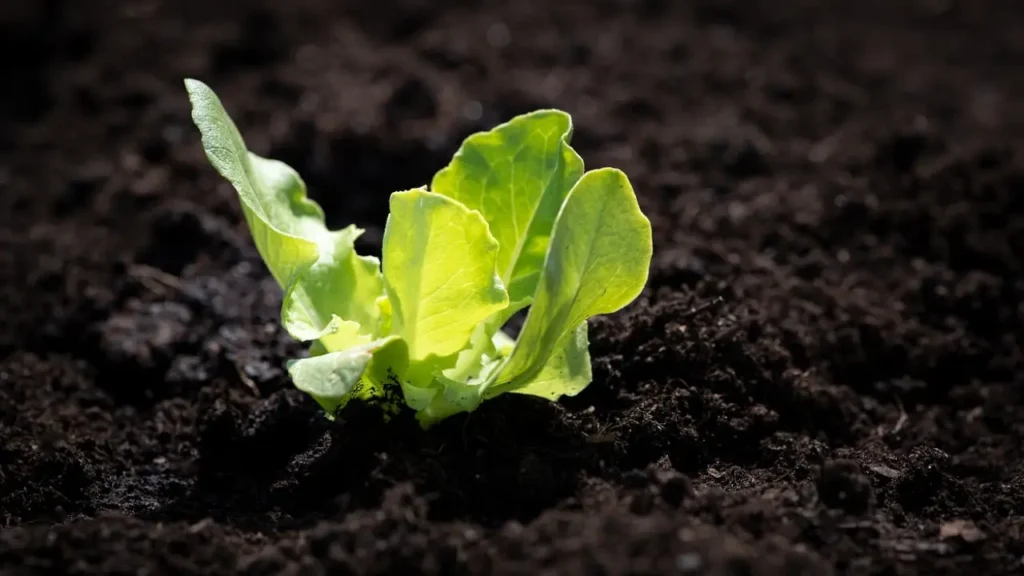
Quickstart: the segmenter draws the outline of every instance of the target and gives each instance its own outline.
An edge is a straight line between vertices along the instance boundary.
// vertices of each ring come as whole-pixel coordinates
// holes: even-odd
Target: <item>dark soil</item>
[[[435,2],[54,0],[4,3],[0,11],[0,320],[0,574],[553,574],[867,575],[1024,574],[1024,10],[1016,0],[553,1]],[[332,425],[289,383],[283,363],[303,350],[277,326],[281,295],[252,246],[234,193],[205,162],[182,83],[190,75],[217,89],[254,150],[298,168],[336,227],[354,222],[368,229],[360,249],[378,253],[390,192],[427,183],[466,135],[536,107],[559,106],[575,115],[577,147],[591,167],[613,165],[628,172],[655,229],[655,259],[646,293],[624,312],[591,321],[595,383],[578,397],[557,404],[510,395],[423,433],[408,417],[384,425],[375,411],[354,407]]]

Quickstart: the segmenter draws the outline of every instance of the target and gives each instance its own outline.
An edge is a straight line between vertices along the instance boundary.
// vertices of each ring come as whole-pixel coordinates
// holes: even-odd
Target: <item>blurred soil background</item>
[[[883,575],[1022,574],[1024,546],[1024,7],[1012,0],[872,0],[396,2],[145,0],[5,2],[0,18],[0,574],[531,574]],[[233,190],[208,166],[190,118],[183,77],[201,78],[218,92],[253,150],[298,168],[335,227],[355,223],[367,229],[359,249],[378,254],[391,191],[427,184],[467,135],[536,108],[557,106],[575,117],[575,144],[590,167],[615,166],[628,172],[655,230],[655,257],[648,287],[633,307],[590,323],[596,381],[581,396],[555,404],[509,394],[424,433],[407,417],[385,426],[375,412],[354,407],[332,426],[288,381],[283,362],[303,351],[277,325],[281,295],[252,246]]]

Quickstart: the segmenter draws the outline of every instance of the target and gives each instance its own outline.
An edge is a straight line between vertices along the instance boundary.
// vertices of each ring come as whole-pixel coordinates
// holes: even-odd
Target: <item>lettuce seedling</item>
[[[216,94],[201,81],[185,81],[206,155],[216,170],[234,186],[258,252],[284,293],[281,314],[283,327],[296,340],[312,343],[309,357],[289,361],[288,370],[295,386],[315,399],[330,417],[352,399],[379,402],[393,413],[404,401],[425,428],[453,414],[475,410],[481,402],[504,393],[528,394],[555,400],[580,393],[592,380],[587,328],[589,317],[616,312],[635,300],[646,283],[652,252],[652,230],[624,173],[611,167],[585,171],[582,159],[569,144],[573,129],[569,114],[555,110],[538,110],[467,138],[452,159],[426,186],[392,193],[380,259],[355,253],[354,242],[364,231],[354,226],[328,231],[322,209],[309,198],[302,177],[284,163],[252,154]],[[518,338],[512,338],[502,330],[512,315],[529,308]]]

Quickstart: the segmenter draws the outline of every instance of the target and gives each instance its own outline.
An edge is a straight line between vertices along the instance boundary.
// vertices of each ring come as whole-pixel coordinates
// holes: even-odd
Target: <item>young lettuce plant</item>
[[[308,197],[303,179],[285,163],[252,154],[216,94],[199,80],[184,81],[207,157],[216,170],[234,186],[259,254],[283,291],[282,325],[295,340],[312,343],[309,357],[289,361],[288,370],[295,386],[315,399],[330,417],[352,399],[378,402],[393,412],[405,401],[425,428],[451,415],[476,409],[483,401],[508,392],[554,399],[579,394],[592,380],[586,320],[592,316],[616,312],[632,302],[646,284],[652,252],[651,226],[641,211],[629,181],[621,171],[609,168],[585,171],[581,157],[571,147],[571,116],[558,110],[538,110],[466,139],[449,164],[425,186],[391,194],[381,259],[357,254],[353,244],[363,231],[353,225],[337,231],[327,230],[322,209]],[[519,336],[514,340],[501,330],[513,314],[529,308]]]

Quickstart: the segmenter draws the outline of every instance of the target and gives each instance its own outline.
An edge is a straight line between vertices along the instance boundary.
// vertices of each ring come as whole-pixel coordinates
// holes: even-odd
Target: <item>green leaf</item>
[[[494,271],[498,246],[481,215],[450,198],[420,188],[391,194],[390,211],[383,238],[384,287],[391,310],[391,333],[402,337],[408,345],[411,361],[421,361],[431,357],[446,357],[456,353],[466,346],[476,326],[484,319],[508,306],[508,296],[500,279]]]
[[[497,356],[495,344],[487,330],[488,326],[486,321],[477,325],[471,335],[469,344],[458,353],[455,365],[442,371],[445,377],[455,382],[466,382],[477,377],[485,360],[485,356],[493,357]]]
[[[416,415],[418,421],[425,430],[438,422],[452,415],[475,410],[483,400],[481,396],[481,389],[478,385],[450,379],[439,373],[436,377],[441,387],[431,396],[431,401],[418,409]],[[492,371],[497,368],[497,361],[485,366],[488,371]]]
[[[498,331],[488,339],[487,334],[487,323],[481,323],[473,333],[470,346],[462,350],[454,367],[432,375],[441,388],[430,396],[430,401],[418,405],[417,419],[424,428],[428,428],[442,419],[457,413],[475,410],[485,398],[483,394],[486,390],[482,385],[490,380],[501,367],[504,358],[514,345],[514,341],[502,331]]]
[[[352,398],[358,396],[369,383],[363,381],[364,373],[374,357],[374,353],[394,343],[396,339],[392,337],[378,340],[342,351],[329,353],[307,358],[289,361],[288,371],[295,386],[313,398],[331,416]]]
[[[390,302],[385,294],[383,294],[377,298],[376,303],[378,309],[378,313],[380,317],[379,328],[380,326],[379,333],[383,334],[387,334],[391,333],[391,328],[392,310]]]
[[[586,173],[568,195],[555,226],[544,267],[531,308],[515,346],[506,363],[488,386],[498,385],[488,395],[505,391],[536,381],[544,383],[536,386],[551,388],[549,358],[566,335],[577,329],[591,316],[616,312],[634,300],[641,292],[647,280],[652,252],[652,235],[649,221],[641,212],[633,190],[625,174],[616,169],[604,168]],[[566,363],[578,367],[570,369],[568,381],[579,382],[579,352],[568,352]],[[551,367],[552,372],[565,372],[560,368]]]
[[[575,396],[589,385],[592,379],[592,369],[588,346],[588,326],[584,320],[576,329],[565,334],[550,357],[538,373],[531,378],[520,379],[512,382],[508,387],[509,392],[542,397],[555,402],[562,396]]]
[[[371,342],[371,336],[361,333],[361,325],[352,321],[345,321],[335,316],[330,323],[327,331],[319,336],[316,343],[322,348],[321,353],[344,351],[357,346]]]
[[[528,304],[535,291],[556,217],[566,195],[584,172],[583,161],[569,144],[572,133],[571,116],[558,110],[542,110],[519,116],[489,131],[475,134],[466,139],[448,166],[436,174],[431,184],[432,191],[455,199],[483,215],[498,242],[497,269],[513,303],[504,319]]]
[[[379,345],[374,349],[374,357],[363,376],[378,389],[389,387],[399,388],[401,385],[409,366],[409,354],[406,342],[397,336],[391,335],[378,340]]]
[[[482,394],[485,390],[481,385],[490,379],[514,346],[514,341],[500,329],[491,334],[492,322],[488,320],[477,325],[471,336],[469,345],[460,351],[453,366],[432,373],[432,377],[441,390],[436,385],[427,402],[420,402],[417,406],[419,410],[418,417],[420,423],[427,427],[447,416],[460,412],[474,410],[483,399]],[[490,317],[496,318],[501,314]]]
[[[322,208],[308,198],[304,182],[294,170],[281,162],[261,157],[248,151],[241,135],[214,92],[201,81],[187,79],[185,83],[193,108],[193,119],[201,134],[206,155],[218,173],[232,184],[240,198],[244,215],[258,251],[273,277],[285,291],[282,313],[282,323],[292,336],[301,341],[316,340],[337,332],[340,321],[356,322],[365,336],[376,332],[379,315],[375,300],[381,293],[383,286],[377,258],[357,256],[353,242],[363,231],[353,226],[333,232],[326,228]],[[337,341],[332,345],[322,342],[328,352],[336,350]]]
[[[354,250],[354,241],[363,231],[351,225],[342,230],[327,233],[328,242],[318,245],[319,259],[302,273],[286,294],[282,313],[285,324],[293,336],[302,341],[321,339],[328,352],[343,350],[353,341],[330,336],[332,317],[355,325],[367,342],[378,331],[381,313],[375,300],[383,294],[383,282],[377,258],[359,256]]]

